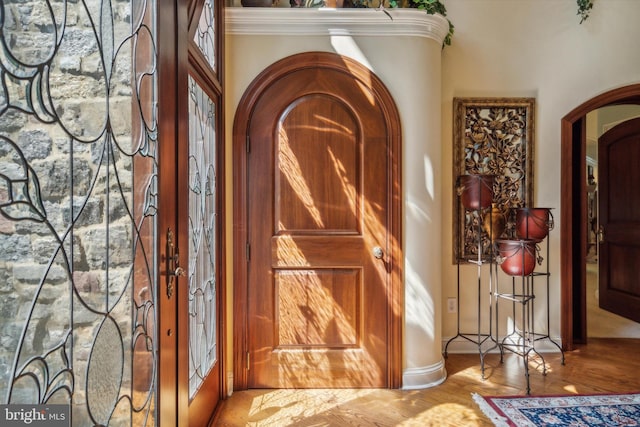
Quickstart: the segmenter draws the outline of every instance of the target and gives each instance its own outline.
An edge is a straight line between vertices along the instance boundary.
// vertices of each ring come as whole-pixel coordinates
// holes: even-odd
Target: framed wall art
[[[489,255],[492,239],[500,236],[491,236],[482,226],[494,216],[501,214],[508,218],[514,208],[532,206],[533,189],[534,131],[535,98],[453,98],[453,137],[454,151],[453,178],[454,187],[453,210],[454,262],[469,262]],[[464,175],[492,175],[493,195],[491,204],[488,208],[474,209],[466,209],[460,202],[460,178]],[[507,225],[501,236],[510,236],[513,232],[511,222],[507,220]]]

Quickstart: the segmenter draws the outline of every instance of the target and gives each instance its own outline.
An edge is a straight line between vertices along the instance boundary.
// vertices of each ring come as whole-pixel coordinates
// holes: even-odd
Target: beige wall
[[[640,51],[637,47],[640,31],[637,20],[640,15],[640,0],[616,0],[596,1],[590,17],[580,25],[575,0],[445,0],[449,17],[456,27],[452,45],[443,51],[442,90],[442,154],[443,232],[443,302],[456,292],[456,270],[451,264],[452,176],[452,101],[454,97],[478,96],[482,97],[529,96],[536,98],[535,158],[535,205],[554,208],[556,227],[550,236],[551,306],[551,336],[560,337],[559,227],[560,207],[560,122],[563,116],[590,98],[614,88],[640,82]],[[456,334],[456,315],[443,312],[443,339]],[[468,327],[475,327],[475,312],[471,308],[464,311],[461,323]],[[475,283],[477,277],[475,268],[467,268],[463,273],[463,283]],[[474,286],[463,288],[469,300],[475,298]],[[541,312],[535,319],[543,319]]]
[[[535,137],[535,205],[554,208],[557,226],[550,236],[551,336],[558,339],[560,323],[559,309],[560,125],[561,118],[583,102],[605,91],[640,81],[640,52],[636,47],[640,29],[636,22],[640,14],[640,0],[597,0],[590,19],[580,25],[574,0],[444,0],[456,29],[452,44],[441,51],[424,40],[417,42],[417,47],[407,43],[406,35],[385,41],[372,37],[343,38],[342,42],[354,42],[395,98],[401,114],[405,151],[403,176],[405,187],[404,220],[405,252],[412,255],[405,260],[406,300],[420,307],[406,305],[405,310],[414,313],[405,319],[404,375],[411,370],[419,376],[421,368],[425,386],[434,385],[442,373],[440,353],[444,342],[456,333],[456,315],[442,310],[447,297],[456,296],[456,270],[452,262],[452,97],[535,97],[537,102]],[[237,103],[244,90],[258,72],[279,58],[305,50],[339,50],[328,37],[291,34],[285,37],[234,35],[227,33],[227,140],[231,141],[232,120]],[[463,297],[474,304],[462,302],[461,329],[474,329],[476,324],[475,292],[476,269],[463,269],[462,281],[473,285],[463,287]],[[474,349],[455,343],[449,351],[469,351]],[[429,62],[440,69],[420,73]],[[406,154],[407,147],[416,151],[417,155]],[[227,153],[230,172],[231,146]],[[418,109],[408,106],[417,101]],[[441,109],[432,103],[439,100]],[[231,206],[231,189],[227,203]]]

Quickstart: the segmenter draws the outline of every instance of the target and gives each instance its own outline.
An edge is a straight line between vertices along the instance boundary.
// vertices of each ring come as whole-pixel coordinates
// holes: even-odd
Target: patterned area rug
[[[485,415],[498,427],[509,426],[513,427],[566,426],[582,426],[586,427],[597,426],[640,426],[640,394],[577,395],[559,396],[540,396],[536,397],[526,396],[481,396],[473,393],[473,398],[480,407]]]

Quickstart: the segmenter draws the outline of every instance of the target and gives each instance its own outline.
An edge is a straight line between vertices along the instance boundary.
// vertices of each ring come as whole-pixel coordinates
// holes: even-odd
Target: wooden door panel
[[[633,119],[619,125],[604,134],[599,140],[598,171],[599,199],[598,203],[599,223],[603,231],[604,240],[599,244],[599,306],[604,309],[638,322],[640,321],[640,271],[638,267],[640,260],[640,192],[640,169],[636,166],[640,155],[640,119]]]
[[[608,159],[607,178],[608,197],[607,202],[607,215],[610,226],[616,226],[625,227],[629,230],[627,223],[639,221],[640,217],[640,197],[633,197],[633,193],[637,191],[640,180],[640,169],[637,164],[640,157],[640,135],[626,134],[618,136],[614,133],[615,140],[611,141],[604,139],[606,154],[605,159]]]
[[[361,275],[359,269],[327,269],[325,270],[278,270],[276,274],[276,289],[277,311],[276,334],[278,338],[276,350],[293,349],[297,347],[338,348],[354,347],[358,345],[359,337],[360,312],[358,308],[361,304]]]
[[[640,271],[637,264],[640,259],[640,247],[625,245],[618,245],[614,243],[609,243],[609,264],[608,283],[609,281],[608,292],[619,292],[633,296],[640,296],[638,293],[638,283],[640,280]]]
[[[248,207],[248,240],[251,254],[248,270],[248,317],[250,366],[249,387],[383,387],[387,385],[390,308],[389,292],[390,280],[387,260],[374,257],[372,248],[379,246],[385,255],[393,251],[389,234],[390,200],[388,190],[393,187],[389,156],[389,127],[380,104],[372,101],[374,94],[347,72],[306,68],[286,74],[269,86],[257,100],[248,128],[250,150],[247,169]]]
[[[285,235],[272,237],[272,268],[308,267],[342,267],[359,265],[363,257],[364,243],[362,236],[334,236],[329,240],[323,236],[311,235],[313,236]]]
[[[324,95],[311,94],[296,100],[283,114],[278,125],[276,141],[276,165],[275,196],[276,204],[274,218],[276,232],[296,232],[314,230],[336,230],[358,232],[357,193],[348,189],[348,184],[357,189],[361,187],[360,165],[361,155],[357,139],[353,132],[358,126],[344,104]],[[339,116],[341,123],[331,122]]]

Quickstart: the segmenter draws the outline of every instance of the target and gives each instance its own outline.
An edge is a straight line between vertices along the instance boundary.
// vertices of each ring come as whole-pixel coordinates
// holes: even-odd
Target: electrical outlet
[[[457,311],[457,299],[453,297],[449,297],[447,300],[447,309],[448,313],[456,313]]]

